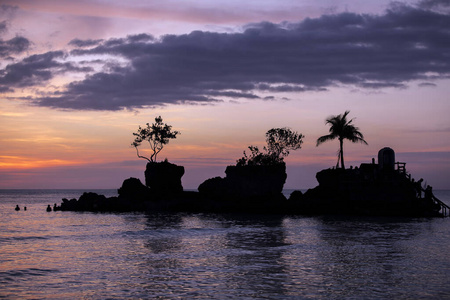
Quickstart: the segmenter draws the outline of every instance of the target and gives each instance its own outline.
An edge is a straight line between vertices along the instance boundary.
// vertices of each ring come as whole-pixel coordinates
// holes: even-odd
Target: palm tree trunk
[[[343,147],[343,139],[339,139],[340,145],[340,153],[341,165],[342,169],[345,169],[344,162]]]

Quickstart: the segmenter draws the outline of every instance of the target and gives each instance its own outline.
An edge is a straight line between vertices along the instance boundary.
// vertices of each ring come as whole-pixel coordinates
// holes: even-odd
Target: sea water
[[[0,299],[149,299],[153,298],[172,299],[438,299],[450,299],[450,218],[391,218],[324,216],[318,217],[239,214],[133,213],[46,212],[47,205],[60,204],[63,197],[80,197],[82,190],[0,190]],[[435,196],[450,205],[450,191],[436,191]],[[95,191],[110,196],[116,195],[116,190]],[[13,210],[18,203],[20,211]]]

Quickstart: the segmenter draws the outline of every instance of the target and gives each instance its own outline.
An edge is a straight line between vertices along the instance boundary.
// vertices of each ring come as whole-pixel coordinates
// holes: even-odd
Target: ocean
[[[245,214],[131,213],[46,212],[47,205],[60,204],[62,198],[79,198],[83,190],[0,190],[0,299],[250,299],[450,299],[450,218],[399,218],[324,216],[289,216]],[[450,205],[450,191],[434,191],[437,198]],[[94,192],[111,196],[116,195],[116,190],[98,190]],[[13,210],[17,204],[21,207],[20,211]]]

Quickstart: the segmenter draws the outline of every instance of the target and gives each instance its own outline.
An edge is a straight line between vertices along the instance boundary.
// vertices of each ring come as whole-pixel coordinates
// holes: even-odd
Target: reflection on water
[[[58,212],[49,213],[31,209],[27,215],[1,209],[0,238],[0,297],[28,299],[75,298],[213,298],[217,299],[268,298],[274,299],[323,298],[450,298],[450,286],[449,282],[450,262],[447,257],[450,241],[450,219],[416,219],[313,217],[297,217],[242,215],[190,214],[105,214]]]
[[[260,219],[252,217],[242,220],[237,219],[234,224],[236,229],[228,232],[225,236],[225,247],[228,251],[226,258],[226,266],[233,275],[227,278],[227,288],[237,291],[242,291],[240,296],[255,297],[270,297],[270,295],[284,295],[283,289],[288,279],[285,274],[285,262],[282,257],[286,245],[284,231],[281,225],[283,219],[275,217]]]
[[[407,261],[405,261],[406,251],[402,246],[401,242],[413,238],[416,232],[405,223],[385,222],[381,220],[363,220],[355,219],[351,222],[337,219],[328,220],[324,218],[318,233],[325,246],[319,253],[318,260],[327,264],[321,264],[321,273],[327,275],[324,279],[324,286],[330,288],[327,292],[339,293],[344,297],[355,295],[364,295],[370,292],[371,295],[382,297],[385,292],[384,288],[380,288],[380,282],[384,286],[400,286],[405,274],[396,268],[400,266],[404,266]]]

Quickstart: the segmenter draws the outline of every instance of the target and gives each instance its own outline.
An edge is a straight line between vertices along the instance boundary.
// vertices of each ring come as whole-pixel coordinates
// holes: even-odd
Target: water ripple
[[[0,231],[0,297],[20,299],[120,299],[128,298],[237,299],[295,299],[314,298],[337,299],[363,299],[450,298],[450,286],[448,282],[450,263],[447,257],[450,244],[450,219],[431,220],[375,218],[295,217],[219,214],[101,214],[61,212],[49,213],[38,211],[33,214],[27,220],[14,213],[7,215]]]
[[[0,274],[0,283],[4,283],[10,281],[15,281],[20,280],[22,281],[30,279],[29,277],[37,277],[44,276],[48,275],[52,273],[58,273],[61,271],[54,269],[49,269],[33,268],[30,268],[26,269],[20,269],[5,271],[1,271]]]

